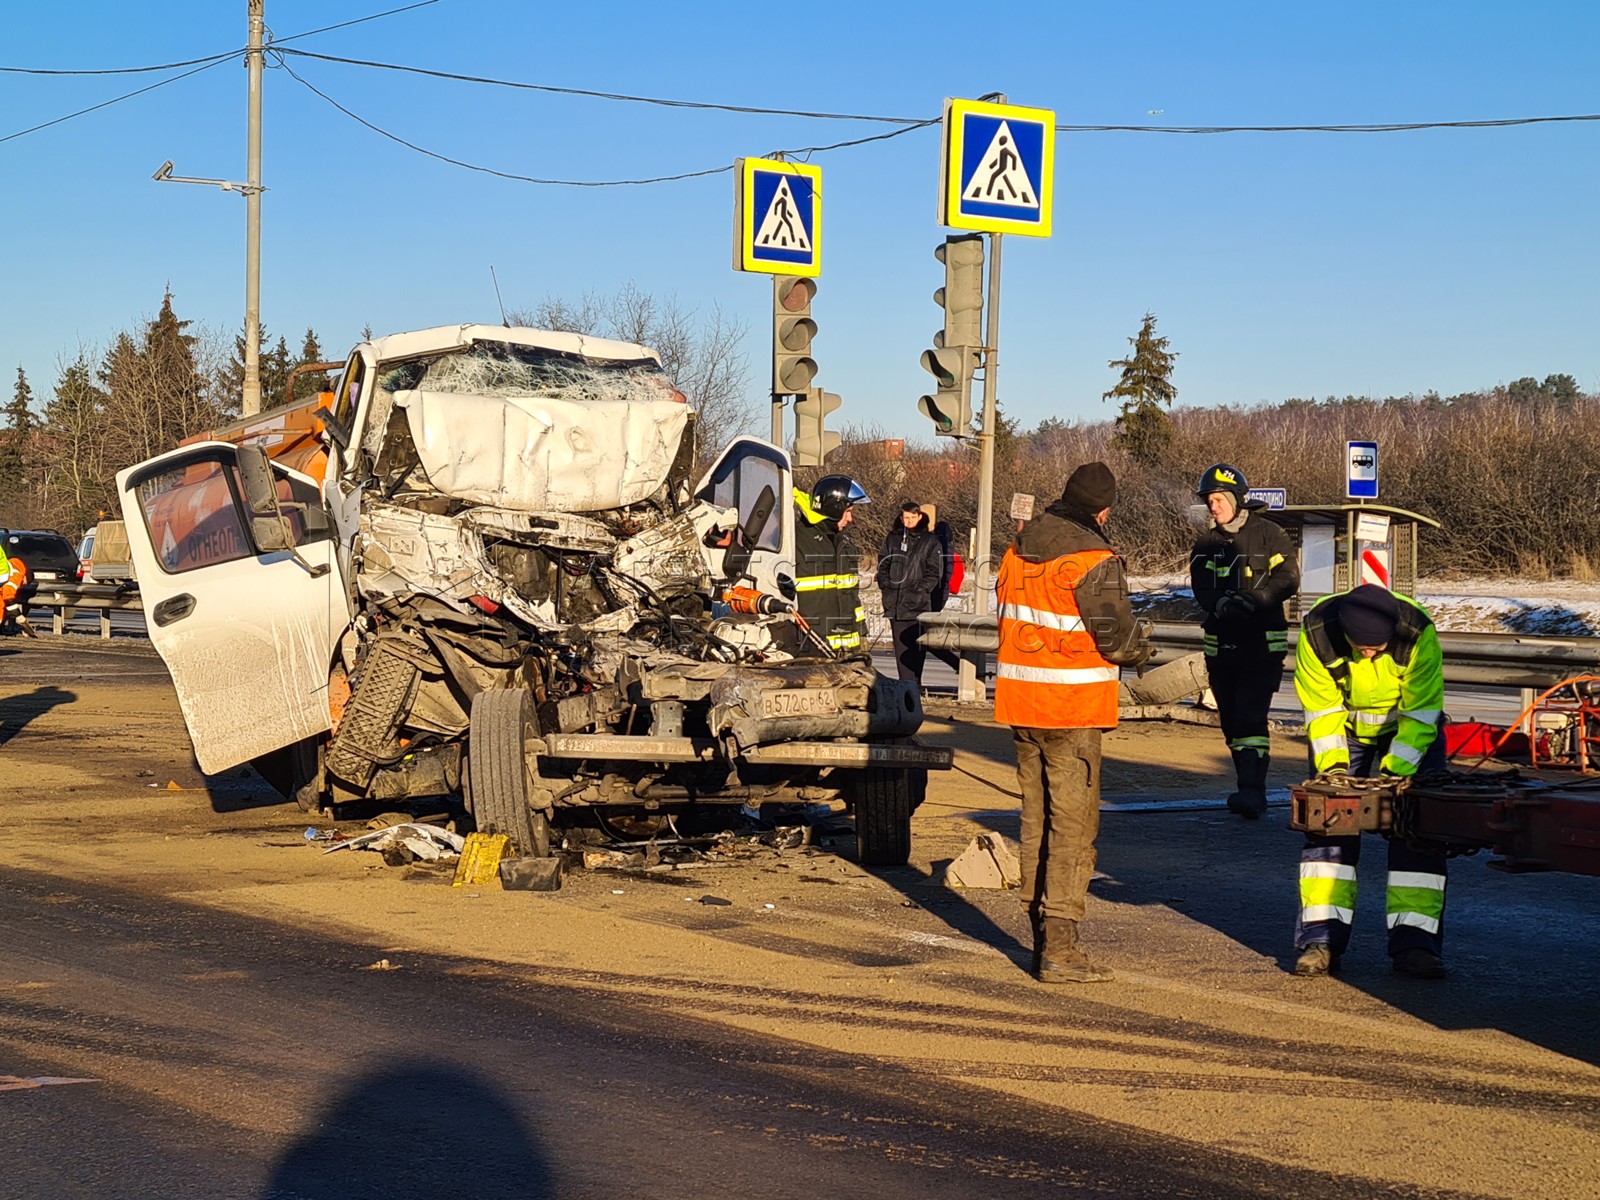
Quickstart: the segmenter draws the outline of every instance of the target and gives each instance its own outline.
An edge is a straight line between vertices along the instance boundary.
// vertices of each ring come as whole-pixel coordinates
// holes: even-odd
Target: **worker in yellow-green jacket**
[[[1443,698],[1442,658],[1437,633],[1427,612],[1415,601],[1371,584],[1323,598],[1304,617],[1297,646],[1295,684],[1304,715],[1314,773],[1404,777],[1447,768],[1441,733]],[[1349,939],[1356,899],[1361,836],[1326,837],[1307,833],[1299,868],[1300,907],[1295,936],[1297,976],[1321,976],[1337,971]],[[1395,971],[1414,978],[1443,978],[1442,941],[1446,878],[1445,854],[1417,848],[1396,836],[1389,840],[1386,903],[1389,954]]]

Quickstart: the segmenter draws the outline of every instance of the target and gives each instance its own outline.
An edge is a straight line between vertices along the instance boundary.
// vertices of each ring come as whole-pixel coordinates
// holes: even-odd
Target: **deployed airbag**
[[[522,511],[591,512],[627,506],[647,498],[665,483],[688,420],[688,407],[677,397],[573,400],[550,397],[500,397],[421,390],[399,390],[393,402],[405,410],[420,463],[433,488],[462,501]]]

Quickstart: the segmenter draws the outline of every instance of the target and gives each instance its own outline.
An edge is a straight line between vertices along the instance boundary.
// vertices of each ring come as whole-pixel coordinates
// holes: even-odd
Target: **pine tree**
[[[187,332],[192,322],[178,319],[173,309],[171,291],[167,289],[157,318],[146,328],[143,350],[149,369],[154,410],[147,425],[152,441],[150,450],[142,458],[164,451],[189,434],[216,425],[218,414],[209,402],[196,360],[198,337]]]
[[[1112,444],[1143,465],[1157,465],[1173,439],[1172,421],[1162,407],[1171,408],[1177,393],[1170,380],[1177,354],[1168,350],[1169,339],[1155,336],[1155,316],[1147,311],[1138,336],[1127,339],[1134,348],[1132,357],[1108,362],[1108,366],[1121,372],[1119,382],[1102,396],[1103,401],[1118,397],[1121,402]]]
[[[296,403],[314,398],[318,393],[329,390],[331,386],[327,372],[307,372],[297,377],[294,387],[294,399]],[[312,328],[308,326],[297,366],[304,366],[324,361],[324,354],[319,341]]]
[[[284,405],[290,371],[296,363],[291,357],[285,338],[280,336],[275,347],[268,353],[262,354],[259,365],[259,375],[261,394],[261,407],[263,411]]]
[[[216,381],[217,394],[226,400],[230,411],[237,412],[242,403],[245,370],[246,340],[241,326],[241,332],[235,336],[233,354],[218,373]],[[262,387],[262,408],[268,408],[281,400],[281,387],[275,392],[269,392],[265,378],[268,368],[269,353],[266,348],[270,337],[264,323],[258,325],[258,374]]]
[[[0,436],[0,525],[14,527],[27,524],[28,498],[31,490],[30,469],[32,465],[32,435],[37,422],[31,410],[33,395],[24,370],[19,365],[13,399],[6,408],[7,424]]]
[[[105,389],[104,420],[101,427],[106,460],[116,469],[162,453],[190,434],[215,427],[221,417],[197,365],[198,337],[187,332],[192,322],[177,317],[168,290],[156,319],[147,322],[137,336],[128,330],[118,334],[103,360],[98,377]]]
[[[93,372],[86,354],[80,351],[76,359],[62,367],[38,435],[41,446],[39,501],[42,510],[57,528],[86,528],[113,504],[111,477],[115,469],[105,458],[105,429],[107,393],[95,385]]]

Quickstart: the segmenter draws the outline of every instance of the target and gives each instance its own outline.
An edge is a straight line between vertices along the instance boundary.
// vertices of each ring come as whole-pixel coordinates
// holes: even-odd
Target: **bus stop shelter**
[[[1300,592],[1288,602],[1288,618],[1297,624],[1305,611],[1324,596],[1367,583],[1379,584],[1407,596],[1415,596],[1418,574],[1418,543],[1422,527],[1439,528],[1439,522],[1408,510],[1368,502],[1324,505],[1289,505],[1279,509],[1258,510],[1258,514],[1282,526],[1297,549],[1301,580]]]

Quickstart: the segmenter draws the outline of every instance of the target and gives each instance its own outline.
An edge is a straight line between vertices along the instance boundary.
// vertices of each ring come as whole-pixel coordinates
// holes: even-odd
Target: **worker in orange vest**
[[[1094,846],[1099,824],[1101,732],[1118,724],[1119,666],[1141,666],[1151,655],[1147,628],[1132,616],[1122,560],[1112,550],[1102,530],[1116,495],[1116,478],[1102,462],[1079,466],[1069,478],[1062,498],[1024,526],[1002,560],[998,579],[999,631],[995,694],[995,720],[1013,726],[1021,792],[1022,897],[1034,930],[1034,976],[1045,983],[1096,982],[1113,978],[1110,970],[1092,963],[1077,942],[1096,857]]]
[[[7,632],[14,632],[20,627],[32,637],[34,632],[26,620],[26,616],[16,598],[27,583],[28,575],[25,563],[19,558],[13,557],[3,561],[5,572],[0,578],[0,627]]]

